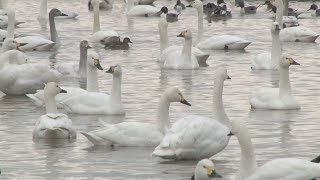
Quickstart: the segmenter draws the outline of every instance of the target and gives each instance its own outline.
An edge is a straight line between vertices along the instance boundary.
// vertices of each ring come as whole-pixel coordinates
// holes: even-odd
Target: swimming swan
[[[191,177],[191,180],[212,180],[212,178],[221,178],[222,176],[217,173],[215,169],[215,167],[213,163],[210,159],[203,159],[197,163],[197,165],[195,169],[195,175]]]
[[[288,55],[283,54],[280,58],[280,77],[279,88],[265,88],[258,91],[251,95],[249,98],[250,103],[252,108],[265,109],[287,110],[290,109],[300,109],[300,105],[299,104],[292,95],[291,92],[291,88],[289,76],[289,66],[292,65],[301,65],[295,61]]]
[[[228,136],[236,135],[240,146],[241,152],[240,168],[236,174],[236,180],[272,180],[270,179],[279,180],[309,180],[320,176],[320,166],[318,163],[318,159],[319,157],[314,160],[314,162],[293,158],[281,158],[269,161],[260,167],[257,166],[257,164],[253,144],[252,146],[251,138],[246,125],[242,120],[234,120],[231,124],[231,131]]]
[[[267,52],[259,54],[258,54],[252,62],[252,64],[251,68],[257,70],[275,70],[279,69],[279,59],[281,55],[281,50],[282,48],[281,43],[279,38],[280,28],[279,24],[278,22],[274,22],[272,25],[271,29],[272,43],[272,47],[271,52]]]
[[[159,11],[159,8],[149,5],[134,5],[134,0],[128,0],[127,7],[127,15],[130,16],[143,16],[147,17],[152,16],[160,16],[162,13],[160,9]]]
[[[35,127],[32,134],[33,134],[33,138],[41,138],[60,139],[62,138],[67,139],[76,138],[76,132],[74,128],[72,127],[72,123],[71,119],[69,119],[67,115],[60,113],[58,113],[54,97],[58,94],[61,93],[66,93],[66,91],[60,88],[58,84],[55,82],[51,82],[47,83],[44,89],[45,96],[46,110],[46,114],[41,116],[36,123]]]
[[[164,61],[164,68],[175,69],[198,69],[199,67],[199,65],[197,60],[194,54],[191,53],[192,45],[192,34],[191,30],[187,30],[182,32],[176,37],[182,37],[185,39],[185,43],[182,50],[172,51],[169,52],[166,57]]]
[[[190,115],[175,122],[165,135],[160,144],[155,149],[151,155],[167,159],[186,160],[208,158],[222,151],[227,145],[229,141],[227,135],[230,131],[229,126],[229,119],[226,114],[223,105],[222,97],[224,80],[230,79],[225,68],[221,67],[216,71],[214,79],[213,111],[213,118],[195,115]]]
[[[115,144],[121,146],[151,146],[155,147],[159,144],[167,130],[170,128],[169,109],[171,102],[179,102],[186,105],[190,105],[184,98],[182,94],[179,89],[174,87],[174,88],[167,88],[161,97],[158,104],[157,119],[157,124],[150,123],[132,122],[124,122],[117,124],[106,124],[104,128],[86,133],[82,133],[89,140],[95,145],[111,145]]]
[[[202,41],[203,31],[203,4],[200,0],[196,0],[192,2],[191,3],[192,7],[196,7],[198,14],[198,39],[199,43],[195,46],[198,48],[202,50],[242,50],[248,46],[251,42],[235,36],[228,35],[212,36]]]
[[[112,88],[110,95],[108,94],[97,92],[90,92],[82,93],[67,99],[61,102],[64,109],[71,113],[84,114],[102,114],[117,115],[121,115],[125,114],[125,110],[122,103],[121,96],[121,91],[122,71],[120,65],[116,65],[110,67],[106,73],[110,73],[113,75]]]

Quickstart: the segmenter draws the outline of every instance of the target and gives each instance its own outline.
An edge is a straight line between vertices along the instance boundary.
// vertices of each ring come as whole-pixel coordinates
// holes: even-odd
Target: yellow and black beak
[[[288,60],[291,66],[292,65],[301,65],[299,63],[295,61],[290,57],[289,59],[288,57]]]
[[[63,89],[61,89],[60,93],[67,93],[67,91]]]
[[[212,167],[208,167],[207,169],[207,173],[208,177],[215,178],[221,178],[222,176],[217,173]]]
[[[227,76],[227,79],[231,79],[231,77],[229,76]]]
[[[184,31],[180,33],[177,37],[185,37],[187,32],[185,31]]]
[[[114,72],[115,66],[110,66],[110,67],[106,72],[106,73],[110,73],[113,74]]]
[[[230,130],[230,133],[226,136],[233,136],[234,135]]]
[[[99,70],[103,70],[103,68],[101,67],[99,59],[94,59],[94,66],[98,68]]]
[[[192,105],[186,100],[184,98],[181,93],[180,95],[179,93],[180,97],[180,103],[190,106]]]

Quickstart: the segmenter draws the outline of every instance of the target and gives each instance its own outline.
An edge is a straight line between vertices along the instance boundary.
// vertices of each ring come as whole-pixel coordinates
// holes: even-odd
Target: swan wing
[[[127,13],[127,15],[134,16],[139,16],[152,15],[160,11],[160,9],[156,7],[148,5],[139,5],[135,6],[130,10]]]
[[[191,62],[189,62],[187,61],[185,56],[181,53],[181,50],[173,50],[168,53],[164,62],[164,66],[165,68],[176,69],[195,69],[199,68],[199,65],[197,59],[194,55],[195,54],[191,54]]]
[[[305,27],[297,26],[299,27],[289,27],[281,30],[280,33],[280,39],[281,41],[292,42],[298,41],[305,42],[313,42],[318,38],[319,34]]]
[[[219,50],[228,49],[239,50],[243,49],[248,46],[251,42],[243,39],[236,36],[226,35],[223,35],[219,36],[213,36],[203,41],[199,42],[196,46],[198,48],[202,50]]]
[[[264,70],[275,69],[273,70],[279,69],[279,65],[275,64],[272,64],[271,57],[271,53],[269,52],[264,52],[259,54],[253,59],[251,67],[253,69],[260,70]]]
[[[91,40],[92,42],[99,43],[106,38],[112,37],[115,36],[119,36],[117,32],[112,30],[108,31],[100,31],[96,32],[92,35]]]
[[[47,39],[40,36],[25,36],[23,37],[19,37],[15,39],[18,43],[26,43],[28,44],[20,47],[19,47],[21,50],[26,51],[43,50],[50,50],[55,44],[56,43],[52,41]]]

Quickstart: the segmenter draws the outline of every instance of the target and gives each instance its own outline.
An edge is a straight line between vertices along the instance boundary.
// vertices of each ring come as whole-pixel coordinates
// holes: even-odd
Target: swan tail
[[[158,148],[158,147],[152,152],[152,156],[159,157],[165,159],[176,159],[177,157],[175,153],[176,152],[171,149],[165,148]]]
[[[240,50],[245,49],[249,44],[250,46],[251,42],[247,41],[243,42],[236,42],[228,44],[225,45],[225,49],[228,50]]]
[[[196,56],[198,63],[200,66],[204,67],[208,66],[207,62],[207,58],[208,59],[210,55],[203,55],[199,56]]]
[[[52,128],[48,129],[45,129],[40,136],[40,137],[44,138],[53,139],[58,139],[69,138],[69,132],[62,128]]]
[[[21,24],[26,23],[24,22],[17,22],[16,21],[15,26],[17,26]]]
[[[99,145],[102,146],[100,145],[107,146],[112,145],[112,143],[93,134],[92,133],[80,132],[83,135],[93,144],[95,145]]]
[[[320,155],[312,160],[310,161],[316,163],[320,163]]]

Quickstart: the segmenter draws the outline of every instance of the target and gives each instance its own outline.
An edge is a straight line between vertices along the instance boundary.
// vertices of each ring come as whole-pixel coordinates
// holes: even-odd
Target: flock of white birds
[[[117,32],[101,30],[100,26],[99,11],[112,9],[112,2],[108,0],[89,0],[88,5],[89,10],[93,10],[93,34],[89,36],[90,41],[84,40],[80,42],[80,58],[79,65],[75,67],[66,67],[62,66],[53,68],[48,64],[40,63],[29,63],[28,58],[24,51],[49,51],[59,47],[60,41],[55,24],[55,18],[76,18],[78,14],[64,11],[54,8],[47,12],[47,0],[41,0],[40,10],[38,20],[49,24],[50,30],[50,39],[34,33],[15,33],[15,27],[23,22],[15,21],[15,11],[10,7],[4,8],[5,0],[0,3],[2,7],[0,26],[8,30],[0,29],[0,41],[2,41],[2,52],[0,58],[0,90],[7,95],[26,95],[32,99],[36,105],[46,107],[46,113],[37,120],[32,134],[34,138],[77,138],[77,133],[67,115],[59,112],[57,108],[64,108],[68,113],[87,114],[120,115],[125,114],[125,109],[122,103],[121,94],[122,68],[119,64],[110,67],[106,72],[113,75],[112,88],[110,94],[99,92],[98,77],[98,70],[103,70],[100,64],[99,56],[95,51],[91,50],[91,46],[103,46],[108,49],[119,50],[129,50],[131,41],[129,37],[124,37],[122,41]],[[221,178],[211,160],[207,159],[222,151],[228,144],[230,136],[235,135],[239,142],[241,149],[241,158],[240,167],[236,175],[236,180],[309,180],[320,177],[320,156],[312,160],[305,160],[290,158],[276,159],[268,162],[262,166],[258,167],[252,142],[246,124],[239,120],[230,121],[224,109],[222,97],[224,81],[230,78],[225,67],[216,68],[214,79],[213,118],[196,115],[190,115],[177,120],[170,125],[169,111],[170,103],[177,102],[191,106],[177,87],[165,89],[159,100],[157,114],[157,119],[156,123],[125,122],[114,124],[105,123],[103,128],[89,132],[81,132],[93,145],[143,146],[156,147],[151,155],[165,159],[182,160],[200,160],[195,169],[194,179],[199,180],[214,178]],[[223,1],[218,1],[217,5],[213,3],[204,4],[199,0],[187,0],[188,6],[197,10],[198,14],[198,24],[197,41],[193,44],[193,33],[188,29],[183,31],[177,36],[185,39],[184,46],[173,45],[169,47],[168,30],[168,23],[177,21],[179,15],[187,7],[179,0],[174,7],[177,12],[169,12],[167,7],[156,7],[151,4],[156,0],[127,0],[127,16],[159,16],[160,52],[158,59],[163,64],[163,68],[176,69],[197,69],[201,66],[207,66],[206,61],[210,55],[209,50],[242,50],[252,43],[240,37],[228,35],[212,36],[203,40],[203,21],[204,17],[215,20],[220,19],[230,18],[231,14]],[[256,92],[249,97],[251,108],[275,110],[287,110],[300,109],[299,103],[291,93],[289,70],[290,65],[300,65],[290,55],[282,52],[282,44],[289,41],[314,43],[319,34],[305,27],[299,26],[288,27],[288,24],[297,24],[297,18],[292,16],[282,16],[288,12],[286,4],[281,0],[266,2],[275,13],[275,21],[271,24],[272,46],[271,51],[260,54],[253,59],[251,70],[278,70],[280,74],[279,88],[262,89]],[[75,87],[60,87],[58,83],[60,78],[71,69],[80,80],[86,81],[86,89]],[[241,16],[247,13],[256,13],[257,7],[245,7],[242,0],[235,2],[239,4]],[[319,13],[315,3],[310,9],[316,17]]]

